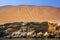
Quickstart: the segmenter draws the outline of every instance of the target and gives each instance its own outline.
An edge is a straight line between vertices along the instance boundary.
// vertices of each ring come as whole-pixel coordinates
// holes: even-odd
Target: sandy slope
[[[0,24],[11,22],[14,22],[19,21],[17,22],[22,21],[26,21],[24,22],[29,21],[42,21],[43,20],[44,21],[49,20],[47,21],[60,22],[60,8],[56,8],[49,6],[37,6],[25,5],[21,5],[19,6],[4,6],[0,7]]]

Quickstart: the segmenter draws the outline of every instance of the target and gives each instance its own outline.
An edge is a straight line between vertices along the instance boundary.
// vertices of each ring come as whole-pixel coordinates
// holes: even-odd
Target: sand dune
[[[16,22],[25,21],[23,22],[32,21],[38,22],[43,21],[49,21],[56,22],[60,22],[60,8],[57,8],[49,6],[39,6],[25,5],[21,5],[17,6],[4,6],[0,7],[0,24],[2,24],[12,22]]]

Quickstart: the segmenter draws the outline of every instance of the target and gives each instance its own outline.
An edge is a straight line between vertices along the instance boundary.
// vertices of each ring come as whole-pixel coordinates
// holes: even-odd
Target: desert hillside
[[[34,22],[38,21],[36,22],[45,21],[49,21],[56,22],[60,22],[60,8],[57,8],[49,6],[39,6],[25,5],[20,5],[18,6],[1,6],[0,9],[0,24],[2,24],[12,22],[16,22],[25,21],[23,22],[32,21],[36,21]]]

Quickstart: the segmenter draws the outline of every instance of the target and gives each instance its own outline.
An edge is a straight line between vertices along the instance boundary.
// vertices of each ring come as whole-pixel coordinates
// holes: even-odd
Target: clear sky
[[[0,0],[0,6],[9,5],[22,5],[22,4],[27,5],[31,5],[44,6],[44,5],[49,6],[60,7],[60,0]]]

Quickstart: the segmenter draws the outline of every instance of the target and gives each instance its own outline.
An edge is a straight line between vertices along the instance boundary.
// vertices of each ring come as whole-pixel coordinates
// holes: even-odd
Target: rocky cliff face
[[[18,36],[18,34],[24,37],[23,35],[25,35],[25,37],[29,36],[30,35],[35,34],[40,32],[44,32],[48,31],[48,22],[25,22],[27,23],[21,22],[16,22],[12,23],[9,23],[1,25],[0,26],[0,37],[4,37],[8,35],[13,35],[14,37],[15,32]],[[23,24],[24,24],[24,25],[23,26]],[[27,35],[27,36],[26,36],[26,35]]]
[[[31,37],[37,37],[36,33],[37,35],[38,33],[38,37],[42,31],[42,33],[48,32],[52,33],[50,32],[54,33],[56,31],[56,27],[59,26],[55,23],[45,22],[15,22],[13,23],[9,23],[1,25],[0,26],[0,37],[10,37],[8,36],[13,37],[28,37],[26,36]]]
[[[34,22],[38,21],[36,22],[43,21],[49,21],[56,22],[60,22],[60,8],[57,8],[49,6],[37,6],[25,5],[21,5],[19,6],[4,6],[0,7],[0,24],[9,23],[9,22],[13,22],[26,21],[24,22],[29,21],[36,21]]]

